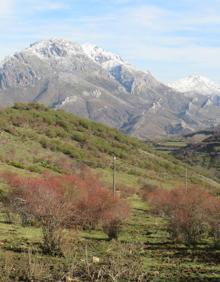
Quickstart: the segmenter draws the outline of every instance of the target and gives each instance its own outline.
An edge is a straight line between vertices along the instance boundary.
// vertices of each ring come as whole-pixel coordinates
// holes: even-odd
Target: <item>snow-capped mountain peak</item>
[[[76,43],[62,39],[52,38],[53,39],[44,40],[31,44],[29,48],[25,49],[25,52],[33,54],[43,59],[55,58],[56,59],[80,55],[88,57],[92,60],[106,69],[109,70],[116,66],[120,65],[124,65],[129,66],[120,56],[107,51],[95,45],[91,44],[86,44],[80,45]]]
[[[184,93],[188,93],[189,96],[193,93],[199,94],[207,96],[219,95],[220,93],[220,86],[219,86],[214,82],[208,78],[203,76],[196,75],[192,75],[177,81],[173,83],[168,84],[168,86],[180,92]]]
[[[116,66],[121,65],[129,65],[118,55],[114,54],[99,47],[95,45],[91,44],[83,44],[82,47],[84,51],[92,60],[101,65],[106,69],[110,69]]]
[[[67,57],[73,55],[83,54],[84,53],[82,48],[79,44],[68,41],[67,40],[52,38],[53,39],[44,40],[31,44],[30,47],[25,50],[26,52],[30,52],[42,58],[42,57],[47,58],[56,57],[54,58],[63,57]]]

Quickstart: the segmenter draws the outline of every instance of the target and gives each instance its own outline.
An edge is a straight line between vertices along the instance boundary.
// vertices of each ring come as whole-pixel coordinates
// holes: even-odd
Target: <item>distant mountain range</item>
[[[219,86],[215,83],[209,79],[205,77],[196,75],[191,75],[193,76],[190,76],[180,80],[173,83],[168,84],[169,86],[178,91],[188,96],[193,96],[196,94],[195,93],[206,96],[219,96],[220,94],[220,86]]]
[[[61,109],[108,125],[119,129],[125,133],[134,135],[140,138],[150,138],[161,137],[174,134],[185,134],[208,127],[213,127],[220,122],[220,88],[208,79],[200,76],[193,76],[170,85],[166,85],[155,79],[151,73],[139,70],[124,61],[120,56],[113,54],[93,45],[81,45],[61,39],[50,39],[33,44],[28,48],[5,59],[0,65],[0,106],[5,107],[18,102],[38,102],[57,109]]]

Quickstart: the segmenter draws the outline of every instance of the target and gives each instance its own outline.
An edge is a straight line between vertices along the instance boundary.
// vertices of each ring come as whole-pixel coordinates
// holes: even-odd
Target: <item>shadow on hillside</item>
[[[178,258],[180,259],[188,257],[192,261],[196,261],[197,263],[212,264],[220,264],[220,251],[217,251],[213,249],[207,249],[205,250],[196,250],[189,253],[190,252],[186,251],[176,252],[173,256],[174,258]]]
[[[104,238],[89,236],[83,236],[84,239],[98,241],[104,241],[108,242],[110,240],[108,238]]]
[[[209,264],[220,264],[220,250],[215,249],[213,246],[205,243],[196,245],[197,246],[190,247],[182,245],[181,246],[173,244],[169,242],[154,243],[148,242],[150,243],[145,243],[145,248],[146,250],[161,251],[161,256],[168,257],[176,259],[180,259],[189,258],[191,262],[192,261],[195,261],[200,263]],[[170,252],[170,251],[174,253],[169,254],[165,251]]]

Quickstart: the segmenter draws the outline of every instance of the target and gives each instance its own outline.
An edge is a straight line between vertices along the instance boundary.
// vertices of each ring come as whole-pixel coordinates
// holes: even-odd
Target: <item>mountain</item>
[[[169,86],[176,90],[182,95],[190,99],[188,106],[185,113],[185,118],[190,117],[199,124],[200,124],[199,129],[204,128],[202,129],[211,128],[219,124],[220,120],[220,87],[214,82],[208,78],[201,76],[197,75],[193,75],[186,78],[180,80],[176,82],[169,84]]]
[[[62,107],[71,112],[102,122],[106,123],[114,127],[120,127],[126,117],[124,116],[131,106],[125,101],[117,96],[120,92],[122,96],[126,94],[121,85],[110,76],[108,72],[92,61],[84,52],[81,46],[75,43],[56,39],[38,42],[23,51],[7,59],[3,64],[0,70],[0,104],[6,106],[18,102],[24,101],[29,102],[39,102],[51,107],[59,108]]]
[[[142,139],[160,137],[175,134],[188,133],[220,122],[220,115],[219,110],[220,100],[218,96],[207,97],[200,94],[195,97],[189,97],[160,82],[149,72],[141,71],[127,63],[119,56],[106,51],[94,45],[88,44],[83,45],[60,39],[51,39],[34,43],[28,48],[4,60],[0,66],[0,103],[2,107],[10,106],[17,102],[38,102],[55,109],[61,109],[108,125],[116,128],[127,134],[131,134]]]
[[[211,96],[220,95],[220,86],[219,86],[208,78],[203,76],[196,75],[192,75],[182,79],[181,79],[173,83],[170,83],[169,86],[176,90],[189,96],[193,95],[198,94],[206,96]]]

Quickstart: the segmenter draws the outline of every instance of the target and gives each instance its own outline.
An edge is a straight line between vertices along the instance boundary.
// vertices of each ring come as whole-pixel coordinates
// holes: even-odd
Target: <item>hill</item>
[[[97,171],[103,173],[108,181],[111,182],[112,166],[112,157],[116,155],[117,159],[116,163],[118,174],[117,179],[119,183],[132,186],[144,181],[161,186],[172,187],[185,181],[185,166],[173,157],[166,154],[156,152],[151,146],[137,139],[124,135],[118,131],[96,123],[72,115],[60,110],[55,111],[38,104],[16,104],[14,107],[1,111],[0,116],[1,143],[0,156],[1,162],[0,169],[4,169],[5,167],[21,169],[25,171],[40,173],[46,170],[62,173],[68,173],[74,165],[87,165]],[[210,179],[203,177],[195,170],[191,168],[192,173],[189,179],[192,183],[199,183],[205,186],[210,186],[219,187],[219,185]]]
[[[167,220],[159,215],[153,214],[148,205],[140,196],[139,189],[143,185],[150,188],[155,186],[167,189],[185,184],[185,164],[166,153],[156,151],[153,146],[137,139],[124,135],[116,130],[67,113],[61,110],[55,111],[38,104],[17,104],[13,107],[0,111],[0,206],[0,281],[8,282],[13,281],[73,281],[74,277],[81,277],[75,281],[112,281],[112,277],[116,277],[113,281],[137,281],[137,273],[144,279],[138,281],[219,281],[220,276],[219,259],[219,252],[211,237],[202,238],[195,247],[176,242],[170,235]],[[77,232],[73,230],[62,230],[62,248],[64,256],[58,256],[42,253],[43,234],[42,227],[36,218],[24,226],[15,210],[8,209],[11,199],[7,198],[9,202],[5,201],[5,197],[11,189],[9,183],[5,183],[1,175],[12,176],[11,172],[15,172],[19,179],[29,179],[28,183],[36,183],[35,180],[45,175],[65,177],[65,174],[69,174],[79,170],[81,166],[87,165],[96,173],[98,173],[107,186],[112,186],[112,157],[117,156],[116,165],[116,184],[117,189],[127,188],[125,196],[121,194],[130,205],[130,216],[123,225],[118,241],[109,241],[106,235],[100,227],[83,229]],[[208,188],[214,193],[220,191],[219,183],[203,174],[195,168],[187,165],[190,172],[188,183]],[[99,279],[100,275],[104,275],[104,280]],[[32,181],[25,176],[31,176]]]

